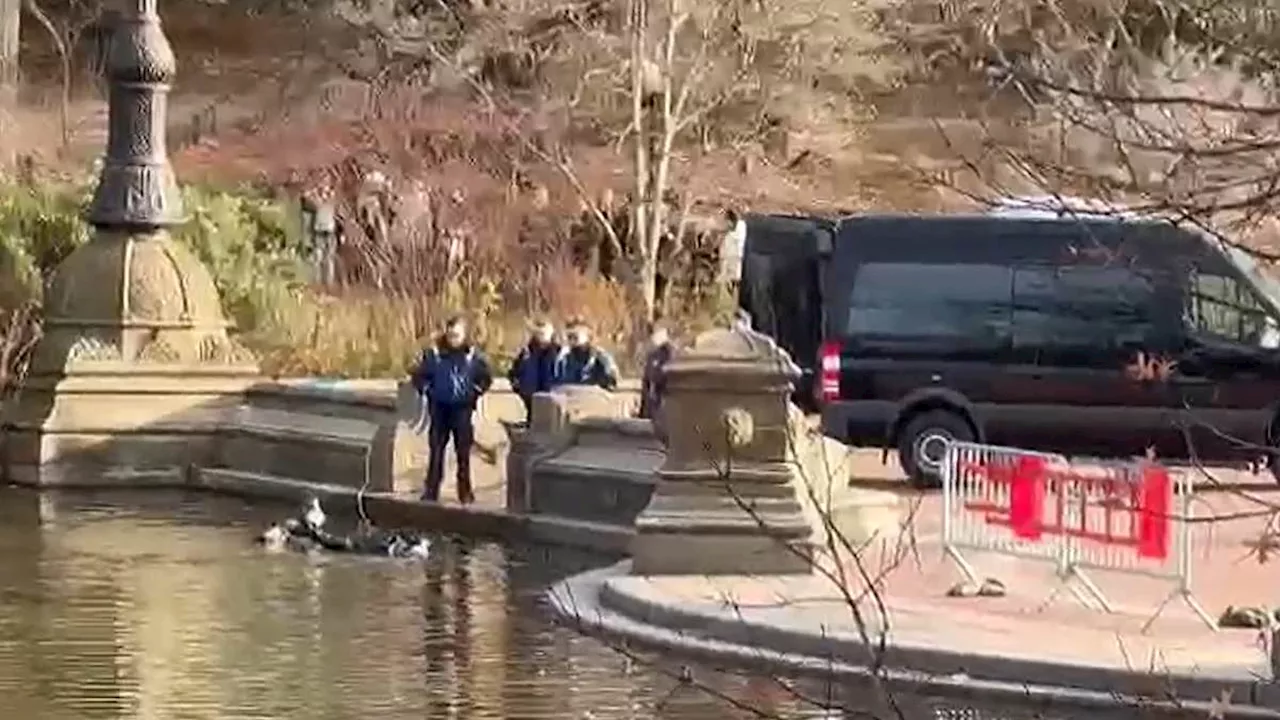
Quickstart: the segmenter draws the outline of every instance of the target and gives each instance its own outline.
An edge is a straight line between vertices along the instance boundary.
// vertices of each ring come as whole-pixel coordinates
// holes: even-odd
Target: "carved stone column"
[[[137,0],[117,24],[106,71],[110,82],[108,148],[88,219],[96,228],[95,238],[72,253],[54,273],[44,297],[44,334],[34,354],[29,377],[15,405],[7,409],[4,460],[6,479],[23,484],[100,484],[154,477],[170,482],[201,457],[226,409],[239,403],[242,390],[259,374],[253,356],[229,337],[216,286],[209,272],[189,249],[171,239],[167,230],[183,221],[181,197],[166,152],[167,93],[176,71],[174,54],[162,30],[155,0]]]
[[[691,348],[678,352],[668,366],[663,418],[667,439],[665,462],[657,472],[657,482],[651,502],[637,520],[637,535],[632,544],[634,575],[693,574],[777,574],[810,572],[812,568],[812,527],[801,504],[794,445],[789,428],[789,395],[800,370],[770,338],[741,327],[709,331],[698,338]]]

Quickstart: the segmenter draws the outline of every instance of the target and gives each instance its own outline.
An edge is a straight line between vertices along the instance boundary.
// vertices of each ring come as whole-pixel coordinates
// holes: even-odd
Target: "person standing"
[[[590,331],[584,321],[576,319],[567,324],[566,331],[567,346],[560,350],[556,361],[553,387],[565,385],[591,385],[612,391],[618,386],[618,375],[616,364],[608,352],[592,344]]]
[[[526,423],[531,419],[532,398],[535,393],[547,392],[551,389],[555,375],[556,361],[561,348],[554,340],[554,326],[546,320],[540,320],[534,324],[528,342],[520,351],[513,362],[508,375],[513,391],[520,397],[526,412]]]
[[[469,505],[474,499],[470,471],[471,450],[474,443],[473,415],[479,400],[492,386],[492,374],[487,358],[469,339],[466,321],[458,316],[448,320],[441,335],[434,346],[426,349],[411,381],[426,402],[430,425],[428,431],[429,460],[423,499],[432,502],[438,501],[443,477],[445,451],[452,438],[457,464],[457,489],[459,501]]]
[[[645,358],[642,380],[639,413],[639,418],[654,419],[660,408],[665,385],[664,371],[673,356],[674,348],[667,330],[660,326],[653,326],[650,337],[650,348]]]
[[[309,232],[311,241],[311,250],[314,281],[327,287],[337,281],[335,276],[338,228],[334,192],[330,184],[325,180],[301,198],[301,203],[305,226]]]

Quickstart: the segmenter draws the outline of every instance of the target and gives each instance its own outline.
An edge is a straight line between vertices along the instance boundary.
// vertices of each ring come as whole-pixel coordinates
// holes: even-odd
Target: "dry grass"
[[[362,377],[396,376],[404,372],[443,320],[456,313],[469,317],[478,341],[487,349],[498,368],[505,368],[526,339],[528,323],[535,317],[547,317],[560,324],[572,316],[586,317],[595,329],[598,342],[614,351],[624,369],[635,369],[632,315],[621,288],[613,284],[575,276],[544,313],[524,313],[490,303],[487,307],[483,298],[458,296],[416,297],[404,293],[370,292],[350,288],[334,295],[311,291],[289,296],[289,300],[273,305],[259,320],[259,326],[245,335],[246,343],[260,353],[264,372],[276,376],[312,375]],[[686,316],[681,324],[687,333],[705,326],[708,321]]]

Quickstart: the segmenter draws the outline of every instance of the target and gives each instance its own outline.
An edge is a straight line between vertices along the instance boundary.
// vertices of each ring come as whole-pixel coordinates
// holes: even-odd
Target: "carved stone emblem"
[[[740,407],[734,407],[726,408],[721,414],[721,423],[725,431],[727,442],[730,448],[737,449],[747,446],[751,443],[755,435],[755,428],[754,419],[750,412]]]

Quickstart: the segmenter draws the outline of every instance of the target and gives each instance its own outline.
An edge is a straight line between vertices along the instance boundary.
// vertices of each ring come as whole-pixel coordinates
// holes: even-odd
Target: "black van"
[[[816,411],[815,368],[824,334],[826,268],[832,255],[838,225],[835,220],[798,216],[748,214],[744,218],[747,230],[739,292],[739,304],[751,317],[753,328],[772,337],[789,352],[804,374],[797,386],[794,400],[808,411]]]
[[[1159,221],[1083,217],[919,216],[854,216],[838,220],[748,217],[740,300],[758,329],[773,336],[807,372],[800,391],[812,398],[827,434],[855,445],[897,449],[903,468],[917,485],[936,484],[947,440],[960,439],[1080,455],[1133,456],[1152,450],[1160,457],[1231,463],[1269,460],[1280,441],[1280,286],[1248,253],[1205,234]]]

